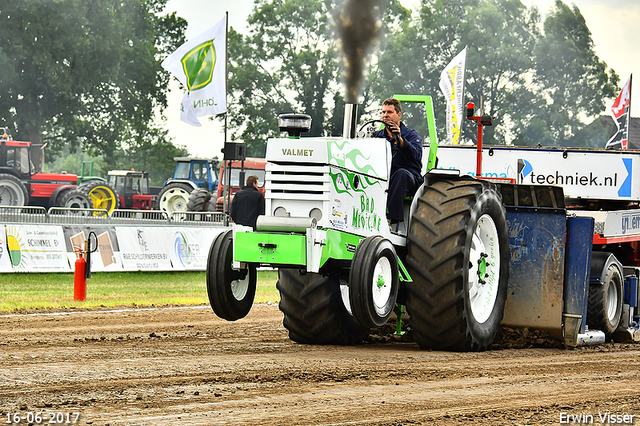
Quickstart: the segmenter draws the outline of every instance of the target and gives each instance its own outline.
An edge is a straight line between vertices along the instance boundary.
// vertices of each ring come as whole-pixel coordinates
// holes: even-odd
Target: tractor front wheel
[[[208,189],[204,188],[200,188],[193,190],[189,196],[187,206],[187,211],[192,212],[211,212],[215,211],[215,202],[213,203],[211,202],[212,194]]]
[[[382,326],[387,322],[394,310],[399,287],[398,262],[396,252],[391,242],[379,236],[371,236],[362,241],[358,246],[355,252],[349,276],[349,299],[354,318],[362,325],[372,328]]]
[[[424,194],[418,201],[418,206],[412,218],[411,229],[408,241],[407,266],[413,282],[407,284],[407,305],[413,329],[414,338],[420,347],[441,350],[468,351],[487,349],[492,343],[501,323],[507,293],[509,248],[505,212],[501,204],[501,197],[492,183],[471,178],[464,177],[453,179],[444,179],[427,182]]]
[[[257,279],[256,265],[250,265],[244,269],[236,270],[232,268],[232,231],[228,230],[218,235],[212,244],[207,261],[206,282],[209,301],[214,313],[218,316],[229,321],[233,321],[243,318],[249,313],[255,296]]]

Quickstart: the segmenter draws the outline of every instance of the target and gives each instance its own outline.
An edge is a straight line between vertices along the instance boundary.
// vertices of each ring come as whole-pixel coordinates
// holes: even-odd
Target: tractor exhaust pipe
[[[343,129],[343,137],[351,139],[355,138],[356,134],[357,120],[357,113],[358,105],[351,103],[346,103],[345,106],[344,122]]]

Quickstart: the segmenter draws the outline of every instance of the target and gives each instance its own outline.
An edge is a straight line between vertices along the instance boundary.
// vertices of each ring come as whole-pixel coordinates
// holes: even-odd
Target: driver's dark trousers
[[[408,196],[413,196],[418,188],[423,183],[423,179],[421,176],[417,176],[405,169],[398,169],[392,173],[389,183],[387,202],[387,219],[394,223],[403,221],[403,201]]]

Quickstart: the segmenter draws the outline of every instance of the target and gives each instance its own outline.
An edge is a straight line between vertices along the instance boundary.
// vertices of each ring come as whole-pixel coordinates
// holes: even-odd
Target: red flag
[[[626,84],[613,104],[611,109],[617,128],[617,132],[606,143],[605,148],[627,149],[628,145],[628,135],[630,111],[631,85],[632,76],[630,76]]]

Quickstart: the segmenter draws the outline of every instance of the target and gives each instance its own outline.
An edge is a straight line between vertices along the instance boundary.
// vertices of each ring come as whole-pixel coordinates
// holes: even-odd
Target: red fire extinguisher
[[[75,263],[74,284],[74,301],[85,301],[86,297],[86,279],[91,277],[91,253],[97,251],[97,238],[95,233],[91,230],[88,240],[86,241],[84,250],[78,250],[78,257]],[[95,242],[92,250],[91,245],[92,235]]]
[[[86,279],[85,275],[86,271],[86,262],[84,258],[84,253],[86,252],[87,244],[85,241],[85,250],[78,250],[77,256],[78,257],[75,263],[74,284],[74,301],[85,301],[86,297]]]

